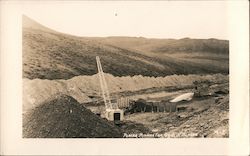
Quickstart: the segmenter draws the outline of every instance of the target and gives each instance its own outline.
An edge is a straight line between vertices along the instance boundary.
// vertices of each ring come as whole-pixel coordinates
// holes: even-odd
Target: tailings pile
[[[58,94],[63,94],[71,96],[75,99],[80,103],[93,102],[93,97],[101,97],[101,92],[98,75],[94,75],[92,76],[78,76],[71,79],[65,80],[45,80],[37,79],[31,80],[27,79],[23,79],[23,110],[24,112],[39,105],[48,99]],[[145,89],[153,88],[170,87],[176,87],[192,85],[194,80],[209,80],[215,83],[221,83],[228,82],[228,75],[217,74],[211,75],[175,75],[163,77],[144,77],[140,75],[134,76],[115,77],[110,74],[105,74],[105,76],[108,86],[110,93],[119,93],[128,91],[133,92],[139,91]]]
[[[23,114],[23,137],[28,138],[94,138],[101,138],[110,137],[108,138],[123,137],[120,129],[111,123],[106,120],[101,118],[90,111],[80,104],[73,98],[69,96],[65,95],[58,95],[53,98],[48,100],[32,110]]]

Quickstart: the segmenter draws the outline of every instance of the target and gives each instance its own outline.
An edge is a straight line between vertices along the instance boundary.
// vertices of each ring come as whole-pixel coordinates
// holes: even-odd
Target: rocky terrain
[[[75,99],[69,96],[65,95],[58,95],[54,97],[49,99],[47,99],[44,103],[37,107],[33,110],[25,114],[23,118],[23,137],[28,138],[91,138],[95,137],[102,138],[107,138],[122,137],[123,135],[120,129],[115,126],[107,121],[97,116],[89,110],[82,105],[78,103]]]
[[[217,101],[215,97],[203,99],[194,99],[191,101],[189,103],[192,110],[182,111],[184,112],[160,113],[141,113],[129,115],[126,120],[144,125],[144,129],[139,132],[137,131],[130,131],[130,133],[143,134],[151,134],[151,138],[159,137],[160,138],[191,138],[195,137],[220,138],[229,137],[229,95],[225,96],[221,96]],[[146,133],[142,131],[147,131]],[[123,126],[126,128],[126,125]]]
[[[108,138],[135,137],[178,138],[201,137],[229,137],[229,41],[214,39],[192,39],[188,38],[178,39],[155,39],[139,37],[125,37],[121,36],[109,37],[78,37],[58,32],[44,26],[23,15],[23,98],[23,137],[28,138]],[[119,126],[95,114],[95,110],[104,109],[104,105],[97,73],[96,56],[100,57],[108,87],[111,94],[111,100],[117,101],[121,97],[130,99],[134,105],[138,99],[150,105],[159,102],[169,104],[171,100],[184,93],[190,93],[195,96],[189,101],[180,101],[174,104],[188,107],[182,110],[169,108],[169,112],[146,112],[140,111],[128,112]],[[201,82],[209,87],[201,90],[209,93],[204,95],[193,93],[200,87],[194,82]]]
[[[23,84],[24,88],[23,99],[23,105],[24,137],[112,137],[104,135],[107,130],[103,129],[102,125],[109,124],[108,130],[115,128],[120,132],[112,136],[124,137],[124,134],[150,135],[148,136],[136,136],[139,137],[162,137],[167,138],[171,137],[175,138],[198,137],[229,137],[229,126],[228,128],[229,115],[228,76],[219,74],[199,76],[198,75],[178,76],[168,76],[159,78],[138,76],[132,77],[115,77],[106,73],[107,83],[111,89],[111,94],[116,98],[120,95],[132,99],[137,96],[140,98],[148,99],[148,97],[166,99],[172,99],[180,94],[192,91],[192,82],[196,80],[209,80],[215,83],[210,86],[209,92],[212,96],[195,98],[185,104],[190,108],[184,111],[170,112],[150,112],[129,114],[125,115],[125,120],[120,127],[115,126],[114,124],[102,119],[90,111],[94,109],[92,103],[97,101],[102,102],[100,86],[99,88],[97,75],[91,76],[81,76],[66,80],[41,80],[37,79],[33,80],[24,79]],[[89,131],[93,125],[92,121],[97,123],[100,127],[100,131],[92,135]],[[88,131],[77,127],[77,125],[84,125],[83,127],[89,127]],[[94,107],[96,109],[104,107],[103,103]],[[77,132],[71,132],[72,129],[76,129]],[[162,95],[163,91],[167,94]],[[91,117],[91,123],[88,121]],[[103,130],[105,133],[101,133]]]
[[[23,79],[23,110],[24,112],[39,105],[48,99],[58,94],[63,94],[71,96],[76,99],[79,103],[83,103],[92,102],[95,100],[102,100],[101,90],[99,82],[98,75],[91,76],[80,76],[67,80],[45,80],[37,79],[31,80],[27,79]],[[155,88],[156,92],[159,92],[162,87],[172,87],[176,88],[185,86],[192,85],[194,80],[209,80],[215,83],[223,83],[228,82],[228,76],[220,74],[210,75],[175,75],[163,77],[149,77],[137,76],[129,77],[131,76],[121,77],[115,77],[109,74],[104,74],[106,75],[106,79],[111,95],[117,93],[118,96],[125,92],[131,92],[131,95],[142,94],[138,91],[152,88]]]

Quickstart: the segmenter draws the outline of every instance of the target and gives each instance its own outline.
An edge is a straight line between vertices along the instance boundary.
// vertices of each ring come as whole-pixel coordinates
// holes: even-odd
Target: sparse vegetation
[[[168,39],[157,39],[135,38],[119,37],[95,38],[77,37],[60,33],[44,27],[24,16],[23,29],[23,77],[31,79],[39,78],[42,79],[68,79],[80,75],[92,75],[97,73],[95,58],[96,55],[100,56],[103,66],[104,71],[115,76],[137,75],[150,76],[163,76],[175,74],[196,74],[229,73],[229,50],[228,41],[212,39],[205,40],[197,39],[182,39],[178,40]]]
[[[23,137],[30,138],[49,138],[122,137],[131,133],[141,134],[145,133],[149,137],[191,137],[229,137],[229,75],[229,42],[225,40],[209,39],[194,39],[186,38],[177,40],[173,39],[153,39],[130,37],[108,37],[104,38],[92,37],[78,37],[60,33],[45,27],[24,16],[23,21]],[[105,110],[104,102],[100,93],[100,89],[95,58],[96,56],[100,56],[111,97],[112,102],[122,97],[131,100],[133,105],[119,107],[125,110],[125,120],[118,126],[100,117]],[[182,93],[191,93],[195,95],[190,101],[169,101]]]

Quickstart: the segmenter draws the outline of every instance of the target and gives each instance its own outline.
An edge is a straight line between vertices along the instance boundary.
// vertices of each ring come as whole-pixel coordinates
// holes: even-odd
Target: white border
[[[204,154],[209,155],[245,155],[249,154],[249,59],[248,55],[249,49],[249,16],[248,12],[249,8],[248,1],[229,1],[230,10],[228,15],[230,30],[230,139],[22,139],[21,135],[22,107],[21,103],[22,99],[22,71],[21,67],[22,57],[21,31],[22,7],[22,2],[14,1],[1,1],[0,5],[1,35],[1,113],[1,154],[8,155],[38,155],[51,155],[55,154],[60,155],[69,155],[73,154],[90,155],[98,155],[102,154],[107,155],[163,155],[167,154],[174,155],[200,155]],[[42,3],[58,3],[59,1],[50,2],[46,1]],[[136,3],[131,0],[126,3]]]

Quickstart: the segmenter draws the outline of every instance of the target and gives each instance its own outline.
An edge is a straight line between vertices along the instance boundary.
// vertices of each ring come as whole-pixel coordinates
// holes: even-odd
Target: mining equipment
[[[118,104],[115,102],[111,102],[110,97],[110,95],[105,77],[100,60],[99,56],[96,56],[96,60],[97,64],[98,72],[100,83],[102,93],[103,101],[104,99],[105,109],[105,118],[110,121],[114,121],[115,124],[120,124],[124,117],[124,112],[123,110],[118,108]]]

